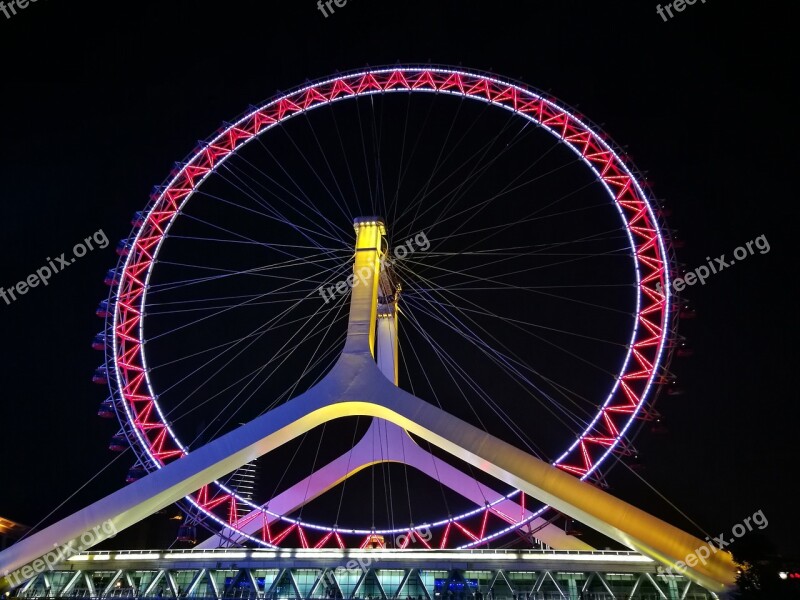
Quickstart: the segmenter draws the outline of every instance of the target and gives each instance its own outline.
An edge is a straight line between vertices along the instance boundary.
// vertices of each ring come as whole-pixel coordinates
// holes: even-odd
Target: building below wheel
[[[52,571],[42,572],[11,594],[20,598],[106,598],[295,600],[317,599],[422,600],[607,600],[623,598],[633,600],[709,600],[718,596],[680,576],[660,576],[656,563],[648,557],[628,551],[489,550],[263,549],[233,548],[209,550],[151,550],[90,552],[73,556]]]

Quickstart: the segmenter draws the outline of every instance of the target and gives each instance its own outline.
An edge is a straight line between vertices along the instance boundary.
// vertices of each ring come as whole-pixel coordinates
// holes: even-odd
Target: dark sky
[[[664,23],[651,2],[372,2],[353,0],[325,19],[311,0],[284,2],[154,2],[133,4],[39,0],[8,20],[0,13],[0,142],[2,278],[6,289],[101,227],[113,242],[112,247],[89,254],[50,282],[9,305],[0,302],[2,408],[0,423],[0,515],[29,524],[38,522],[113,458],[106,448],[115,427],[95,416],[103,393],[89,381],[100,357],[88,345],[100,326],[93,311],[106,292],[102,276],[116,261],[113,244],[129,232],[129,215],[145,206],[149,192],[192,147],[226,120],[282,90],[340,70],[401,62],[433,62],[490,70],[542,89],[576,107],[623,144],[672,211],[670,222],[686,243],[678,258],[691,269],[764,234],[771,247],[686,293],[699,316],[681,326],[696,352],[673,365],[687,394],[662,398],[659,405],[669,432],[655,436],[646,426],[639,440],[644,478],[713,535],[725,531],[761,509],[770,521],[765,534],[786,551],[798,534],[793,486],[796,472],[796,318],[794,240],[796,190],[790,179],[797,158],[795,116],[788,103],[796,77],[788,6],[710,1],[690,7]],[[689,526],[673,509],[620,467],[609,476],[612,492],[680,526]],[[63,515],[120,487],[129,464],[118,462],[59,511]]]

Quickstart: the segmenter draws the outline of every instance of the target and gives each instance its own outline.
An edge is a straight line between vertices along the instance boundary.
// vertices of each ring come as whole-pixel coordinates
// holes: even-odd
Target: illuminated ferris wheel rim
[[[399,66],[360,70],[323,79],[278,96],[222,128],[176,169],[158,194],[153,195],[140,223],[132,233],[129,254],[120,260],[119,281],[110,294],[113,335],[112,354],[114,381],[109,382],[135,440],[137,455],[144,456],[147,469],[155,469],[189,452],[173,431],[151,385],[144,343],[144,310],[149,280],[161,246],[178,215],[200,185],[225,161],[252,140],[297,115],[347,99],[393,92],[445,93],[500,107],[537,124],[567,145],[605,187],[625,226],[635,266],[637,295],[634,327],[618,378],[588,428],[552,463],[584,480],[612,455],[644,407],[665,356],[670,329],[669,260],[665,240],[649,198],[630,168],[601,131],[555,101],[517,83],[465,69],[423,66]],[[287,522],[300,525],[301,521],[273,513],[216,481],[217,488],[241,504]],[[396,534],[409,532],[408,527],[381,530],[338,528],[302,522],[304,528],[360,534]],[[235,521],[220,519],[199,497],[187,496],[187,500],[204,515],[227,529],[234,528]],[[513,531],[540,514],[540,509],[533,516],[466,545],[470,547]],[[421,528],[461,520],[487,509],[482,507],[451,518],[417,526]],[[240,531],[241,536],[261,545],[273,545]],[[621,395],[630,403],[623,408],[614,402]],[[493,502],[489,507],[517,494],[517,490]],[[633,380],[646,382],[634,392]],[[620,414],[630,415],[624,422],[615,423]]]

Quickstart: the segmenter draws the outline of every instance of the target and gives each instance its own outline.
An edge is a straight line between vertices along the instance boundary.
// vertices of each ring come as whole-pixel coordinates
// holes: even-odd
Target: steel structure
[[[626,228],[637,277],[635,324],[619,374],[588,427],[564,449],[553,465],[583,480],[599,474],[600,465],[627,450],[625,439],[645,411],[646,400],[664,379],[664,364],[669,358],[673,325],[670,291],[670,251],[659,226],[657,214],[633,170],[597,127],[539,92],[493,76],[444,67],[407,67],[367,69],[316,82],[281,96],[239,118],[201,146],[175,171],[136,220],[129,240],[121,248],[122,260],[111,277],[114,287],[100,314],[106,315],[107,377],[113,394],[109,403],[122,422],[122,434],[138,455],[137,469],[143,473],[157,470],[190,453],[171,426],[150,379],[144,334],[145,308],[148,284],[163,242],[189,200],[208,177],[248,143],[298,115],[353,98],[385,93],[447,94],[485,103],[537,124],[562,141],[594,173],[616,207]],[[333,525],[297,521],[288,514],[346,476],[339,459],[307,479],[320,486],[305,499],[289,490],[265,504],[255,503],[217,480],[186,497],[190,514],[220,532],[205,545],[243,541],[269,547],[280,543],[307,546],[363,545],[371,534],[394,535],[405,533],[408,528],[335,530]],[[467,541],[463,547],[476,547],[516,529],[525,529],[554,547],[586,548],[585,544],[542,522],[539,511],[526,508],[524,493],[515,492],[506,497],[488,488],[472,495],[477,508],[424,525],[437,529],[436,547],[447,547],[453,528]],[[378,432],[376,427],[361,443],[378,442],[391,458],[401,431]],[[469,489],[460,483],[466,476],[439,462],[448,486],[461,491]],[[427,473],[433,467],[414,453],[406,460]],[[500,517],[503,526],[486,528],[489,517]],[[478,517],[479,527],[469,527],[464,521],[469,517]]]
[[[340,359],[323,380],[302,395],[147,476],[0,553],[0,568],[12,572],[0,580],[0,587],[16,586],[21,573],[24,580],[41,571],[40,566],[59,562],[52,549],[65,544],[71,547],[87,543],[87,531],[93,545],[111,533],[103,524],[112,523],[113,529],[121,530],[309,430],[330,420],[354,414],[384,419],[593,528],[633,550],[668,565],[708,589],[721,592],[734,583],[736,569],[730,554],[721,551],[713,555],[706,564],[684,565],[682,561],[705,542],[615,498],[558,467],[546,463],[398,388],[374,362],[382,256],[385,251],[383,222],[374,217],[357,219],[354,273],[360,275],[362,283],[352,288],[347,339]]]
[[[451,530],[455,528],[468,533],[475,540],[485,539],[486,520],[490,512],[500,516],[512,526],[516,526],[552,547],[568,550],[589,550],[590,546],[512,500],[487,486],[474,482],[470,476],[431,454],[413,441],[403,429],[383,419],[374,419],[364,436],[353,448],[273,498],[266,504],[272,514],[288,515],[358,472],[380,461],[400,463],[413,467],[451,490],[464,496],[483,510],[484,516],[481,530],[472,533],[456,517],[446,525],[440,546],[445,547]],[[384,271],[379,281],[374,350],[378,368],[393,385],[398,385],[399,358],[398,353],[398,298],[400,293]],[[258,535],[277,546],[292,531],[302,532],[302,524],[293,524],[273,536],[265,529],[270,522],[259,507],[198,545],[200,550],[247,543],[249,537]],[[412,526],[401,532],[401,550],[414,545],[431,549],[433,540],[419,534],[421,529],[429,525]],[[331,531],[316,541],[315,548],[323,547],[328,542],[345,547],[339,531]],[[385,532],[375,531],[367,535],[361,543],[362,549],[375,536]],[[300,540],[308,547],[306,533],[300,533]],[[377,461],[375,447],[380,448]]]

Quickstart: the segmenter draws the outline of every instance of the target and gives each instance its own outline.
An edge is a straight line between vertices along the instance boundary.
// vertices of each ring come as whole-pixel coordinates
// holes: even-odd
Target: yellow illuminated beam
[[[382,242],[386,231],[383,222],[377,217],[358,218],[353,224],[356,232],[355,257],[353,272],[351,278],[352,288],[349,325],[345,352],[356,354],[368,352],[374,357],[378,288],[382,254]]]

